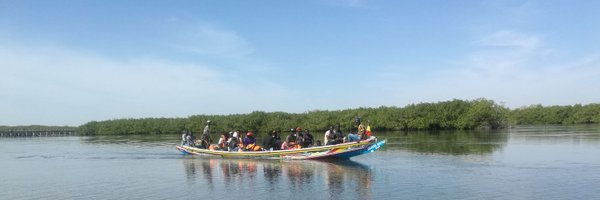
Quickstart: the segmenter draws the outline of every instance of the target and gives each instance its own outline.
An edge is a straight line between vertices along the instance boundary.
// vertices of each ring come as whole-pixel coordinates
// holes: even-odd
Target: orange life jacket
[[[254,144],[250,144],[246,146],[246,150],[253,151],[258,151],[262,148],[259,146]]]
[[[216,150],[217,145],[211,144],[208,148],[208,150],[214,150],[212,151]]]

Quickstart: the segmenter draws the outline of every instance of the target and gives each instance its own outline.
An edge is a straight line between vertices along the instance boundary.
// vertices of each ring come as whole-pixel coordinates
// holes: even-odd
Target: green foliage
[[[334,111],[318,110],[301,113],[269,112],[257,111],[247,114],[217,115],[196,115],[185,118],[158,118],[109,120],[99,122],[95,121],[89,122],[79,127],[79,133],[84,135],[111,134],[117,135],[130,134],[177,134],[184,130],[190,130],[195,133],[201,133],[207,120],[211,120],[213,124],[213,132],[226,132],[234,130],[249,130],[262,133],[272,130],[279,130],[285,134],[291,128],[299,126],[312,131],[324,131],[331,125],[339,124],[344,132],[356,132],[354,121],[355,117],[359,117],[375,131],[388,130],[459,130],[482,129],[497,129],[505,127],[509,124],[573,124],[600,123],[600,104],[565,106],[548,106],[534,105],[512,110],[491,100],[481,98],[473,100],[455,100],[432,103],[423,103],[407,105],[403,108],[394,107],[360,108]]]
[[[79,127],[78,133],[84,135],[94,135],[98,134],[107,135],[113,135],[154,134],[164,134],[177,133],[190,127],[185,127],[193,125],[186,122],[189,120],[182,118],[148,118],[144,119],[128,119],[110,120],[99,122],[95,121],[89,122]]]
[[[550,106],[546,107],[539,105],[533,105],[516,109],[510,112],[510,121],[516,124],[538,125],[539,124],[581,124],[600,123],[600,104],[589,104],[584,106],[577,104],[573,106],[569,105],[565,106]]]
[[[201,133],[206,120],[211,120],[213,124],[213,130],[217,132],[226,132],[239,129],[263,132],[274,130],[281,130],[284,134],[291,128],[298,126],[313,131],[322,131],[335,124],[339,124],[344,132],[356,132],[354,121],[355,117],[361,117],[364,123],[370,125],[374,131],[379,130],[426,130],[496,128],[501,128],[506,125],[508,109],[490,100],[482,99],[468,101],[456,100],[433,103],[412,104],[402,108],[394,107],[362,108],[333,111],[316,110],[299,114],[279,112],[268,112],[257,111],[247,114],[219,115],[196,115],[185,118],[164,118],[124,119],[110,120],[98,122],[94,121],[85,124],[79,127],[79,133],[85,135],[108,134],[176,134],[188,129],[195,133]]]

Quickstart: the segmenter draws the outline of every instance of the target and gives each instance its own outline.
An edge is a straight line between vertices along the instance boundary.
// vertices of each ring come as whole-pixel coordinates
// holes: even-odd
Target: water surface
[[[267,161],[243,159],[239,160],[195,157],[180,154],[174,147],[179,141],[179,135],[163,136],[129,136],[0,138],[0,199],[181,199],[236,198],[346,199],[584,199],[600,199],[600,195],[597,191],[600,186],[600,127],[595,125],[581,126],[543,126],[521,127],[499,131],[390,132],[377,134],[381,138],[385,138],[389,141],[382,150],[347,161],[328,162],[316,161]]]

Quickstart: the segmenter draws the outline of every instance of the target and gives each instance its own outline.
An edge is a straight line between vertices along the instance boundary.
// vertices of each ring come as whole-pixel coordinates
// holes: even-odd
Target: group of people
[[[214,150],[239,151],[259,151],[264,149],[261,146],[257,145],[256,140],[252,131],[247,131],[244,137],[242,139],[242,130],[232,131],[228,133],[224,133],[220,136],[219,140],[216,145],[209,146],[209,149]]]
[[[341,132],[339,124],[330,127],[325,133],[323,143],[318,140],[315,141],[313,136],[309,130],[303,130],[299,127],[290,129],[289,135],[282,142],[280,135],[280,131],[272,131],[267,134],[263,140],[262,146],[258,145],[252,131],[247,131],[244,138],[242,136],[243,132],[240,130],[222,133],[217,144],[211,144],[210,131],[211,122],[207,121],[201,137],[198,141],[189,130],[183,132],[182,137],[182,145],[192,146],[204,149],[228,151],[262,151],[283,150],[305,148],[313,146],[330,145],[334,145],[347,142],[352,142],[364,140],[371,136],[370,127],[365,127],[361,122],[360,118],[356,117],[355,121],[357,128],[357,134],[350,133],[346,136]]]
[[[357,128],[357,133],[350,133],[346,136],[342,133],[340,129],[340,125],[338,124],[334,126],[330,126],[328,130],[325,133],[324,137],[324,141],[326,145],[333,145],[342,143],[359,141],[368,139],[371,135],[370,126],[365,127],[362,123],[360,118],[358,116],[355,120],[355,124]]]
[[[190,146],[202,148],[208,148],[212,142],[212,140],[210,137],[210,128],[211,122],[212,121],[208,120],[204,129],[200,139],[196,139],[196,138],[189,129],[186,130],[182,132],[182,141],[181,145],[186,146]]]
[[[280,136],[280,131],[272,131],[267,134],[263,140],[262,146],[258,145],[255,137],[252,131],[246,132],[246,135],[243,139],[240,134],[243,131],[234,131],[221,134],[217,145],[208,148],[210,149],[232,151],[259,151],[264,150],[268,151],[289,149],[304,148],[312,146],[314,142],[314,138],[308,130],[304,131],[299,127],[290,130],[290,133],[283,142]]]
[[[286,138],[280,145],[280,150],[306,148],[314,145],[314,138],[312,134],[311,135],[309,130],[304,131],[299,127],[294,128],[290,129],[290,133]],[[278,145],[280,144],[275,144]]]

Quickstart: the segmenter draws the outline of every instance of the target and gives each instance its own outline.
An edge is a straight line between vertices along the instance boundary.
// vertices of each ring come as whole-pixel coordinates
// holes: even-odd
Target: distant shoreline
[[[484,129],[500,129],[516,125],[569,124],[593,124],[600,123],[600,104],[594,103],[585,105],[549,106],[533,105],[515,109],[510,109],[491,100],[481,98],[473,100],[454,100],[431,103],[425,103],[411,104],[404,107],[394,107],[362,108],[328,111],[319,110],[302,113],[269,112],[257,111],[247,114],[213,115],[195,115],[185,118],[158,118],[118,119],[99,121],[92,121],[77,127],[69,126],[44,126],[40,125],[20,126],[0,126],[0,132],[6,132],[12,130],[77,130],[79,135],[122,135],[145,134],[178,134],[185,129],[199,134],[206,120],[214,121],[213,132],[226,132],[234,130],[248,130],[265,132],[274,130],[283,132],[297,126],[314,131],[324,131],[331,125],[339,124],[345,132],[350,132],[355,129],[354,119],[359,116],[365,124],[370,126],[375,131],[420,130],[461,130]]]
[[[600,104],[557,106],[549,106],[533,105],[512,110],[491,100],[481,98],[473,100],[454,100],[431,103],[425,103],[411,104],[404,107],[394,107],[362,108],[328,111],[317,110],[298,114],[292,113],[255,111],[248,114],[214,115],[196,115],[185,118],[162,118],[120,119],[89,122],[79,127],[79,132],[84,135],[118,135],[141,134],[178,134],[185,130],[190,130],[195,133],[200,133],[206,120],[213,121],[213,132],[219,133],[237,130],[249,130],[263,132],[276,130],[275,131],[287,132],[290,128],[299,126],[307,130],[316,131],[323,131],[331,126],[339,123],[345,133],[355,130],[354,118],[360,117],[365,124],[370,126],[375,131],[418,130],[462,130],[485,129],[499,129],[517,125],[556,124],[585,124],[600,123]]]

